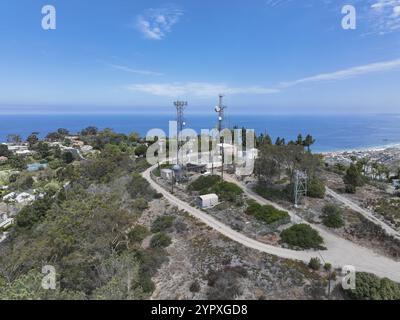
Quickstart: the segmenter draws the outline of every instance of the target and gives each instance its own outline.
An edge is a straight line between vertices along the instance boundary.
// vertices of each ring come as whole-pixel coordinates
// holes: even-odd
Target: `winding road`
[[[220,221],[214,218],[203,211],[193,207],[173,195],[158,184],[151,178],[151,173],[158,165],[154,165],[141,174],[156,191],[160,193],[173,205],[187,212],[191,215],[228,238],[249,248],[263,252],[283,258],[298,260],[308,263],[312,257],[316,257],[320,255],[324,261],[331,263],[335,268],[341,268],[346,265],[351,265],[355,267],[357,271],[363,271],[373,273],[381,277],[386,277],[400,283],[400,263],[381,255],[375,253],[371,250],[360,246],[331,233],[325,229],[317,225],[312,225],[313,228],[319,231],[324,240],[327,250],[321,251],[297,251],[274,246],[262,243],[246,236],[232,229]],[[262,204],[269,204],[275,207],[289,212],[294,223],[307,223],[295,213],[287,210],[257,195],[250,189],[228,175],[225,179],[242,187],[246,195],[251,198]]]

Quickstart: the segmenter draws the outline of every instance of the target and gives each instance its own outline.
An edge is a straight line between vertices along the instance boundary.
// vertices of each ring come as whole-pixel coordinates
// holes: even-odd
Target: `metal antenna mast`
[[[184,116],[184,110],[186,106],[187,108],[188,102],[186,101],[175,101],[174,104],[176,108],[177,112],[177,163],[179,166],[179,151],[181,143],[180,138],[181,132],[182,132],[185,125]]]
[[[307,182],[308,178],[306,173],[298,170],[297,169],[294,173],[294,203],[296,208],[297,208],[301,201],[302,197],[306,196],[307,194]]]
[[[222,136],[221,138],[221,133],[223,129],[224,113],[224,111],[227,107],[223,105],[223,98],[224,96],[220,94],[219,97],[219,101],[218,106],[215,107],[215,110],[218,114],[218,129],[220,136],[220,143],[222,143],[221,151],[222,159],[222,165],[221,174],[223,180],[224,170],[224,140]]]

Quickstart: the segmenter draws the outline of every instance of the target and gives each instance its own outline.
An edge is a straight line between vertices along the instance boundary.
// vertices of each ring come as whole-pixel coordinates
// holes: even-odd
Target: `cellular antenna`
[[[221,149],[222,163],[221,176],[223,180],[224,172],[224,140],[222,136],[221,137],[221,133],[223,129],[224,116],[224,112],[227,107],[223,105],[223,97],[224,97],[221,93],[219,96],[219,102],[217,106],[215,108],[216,113],[217,111],[218,117],[218,129],[220,137]]]
[[[188,102],[186,101],[179,101],[179,100],[174,102],[175,108],[176,106],[177,116],[177,163],[179,166],[179,152],[181,144],[180,137],[181,134],[185,125],[186,125],[184,118],[184,111],[187,106],[188,106]]]

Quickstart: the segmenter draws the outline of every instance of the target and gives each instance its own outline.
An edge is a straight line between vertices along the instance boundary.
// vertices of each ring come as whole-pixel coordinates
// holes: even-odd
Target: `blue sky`
[[[128,112],[169,112],[174,99],[189,100],[191,112],[207,112],[216,104],[218,92],[224,94],[231,113],[329,113],[400,112],[400,0],[250,0],[155,1],[111,0],[96,1],[92,0],[2,0],[0,10],[0,113]],[[42,7],[48,4],[54,5],[57,11],[57,30],[44,31],[41,27]],[[344,30],[341,25],[342,16],[341,9],[344,4],[352,4],[357,10],[357,30]]]

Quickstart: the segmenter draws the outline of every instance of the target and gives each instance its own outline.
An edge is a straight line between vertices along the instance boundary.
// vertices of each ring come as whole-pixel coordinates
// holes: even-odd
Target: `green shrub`
[[[288,223],[290,220],[290,216],[286,211],[282,211],[275,208],[273,206],[267,205],[262,206],[253,200],[249,200],[248,203],[248,207],[246,213],[254,216],[255,218],[268,224],[280,223],[281,224]]]
[[[243,190],[238,186],[236,184],[224,181],[222,181],[218,183],[212,188],[212,192],[216,193],[222,201],[223,200],[233,202],[234,202],[243,194]]]
[[[324,266],[324,270],[327,271],[331,271],[332,267],[332,264],[330,263],[325,263]]]
[[[342,210],[337,206],[332,204],[328,204],[323,208],[323,212],[322,221],[324,225],[330,228],[340,228],[344,226],[344,221],[342,217]]]
[[[146,237],[149,233],[149,230],[144,226],[140,225],[136,225],[128,234],[128,236],[129,240],[135,243],[141,243]]]
[[[314,179],[311,179],[308,185],[308,188],[307,195],[312,198],[324,198],[326,190],[326,188],[323,182],[320,180],[316,178],[312,178]]]
[[[207,193],[207,189],[208,190],[217,184],[222,179],[218,176],[214,175],[209,175],[211,176],[201,176],[190,184],[189,187],[189,191],[196,191],[200,192]]]
[[[309,249],[313,248],[317,249],[321,249],[321,245],[324,241],[317,231],[313,229],[307,224],[298,224],[282,231],[280,235],[283,242],[295,247],[299,247],[303,249]]]
[[[135,200],[133,204],[134,209],[139,210],[137,211],[141,212],[145,210],[148,209],[149,205],[147,200],[143,198],[139,198]]]
[[[163,248],[168,247],[171,243],[172,242],[170,237],[166,234],[161,232],[154,235],[151,240],[150,245],[153,248]]]
[[[274,186],[273,187],[262,184],[258,184],[255,188],[255,192],[264,198],[273,201],[281,200],[290,201],[291,199],[291,188],[292,190],[291,185],[287,185],[284,189],[280,187],[278,188]]]
[[[165,216],[161,216],[156,219],[153,223],[151,228],[151,232],[156,233],[167,230],[167,229],[171,228],[175,219],[175,217],[166,215]]]
[[[237,204],[241,203],[240,199],[243,191],[240,187],[233,183],[222,181],[219,176],[212,175],[210,176],[202,176],[197,179],[190,184],[188,190],[191,191],[197,191],[201,194],[216,193],[220,199],[225,201],[234,202]]]
[[[318,271],[321,267],[321,262],[319,258],[317,257],[313,258],[311,258],[309,262],[308,267],[313,270]]]
[[[400,285],[386,278],[381,279],[376,276],[372,274],[361,272],[356,272],[356,286],[355,290],[346,290],[345,293],[349,298],[357,300],[400,300]]]

